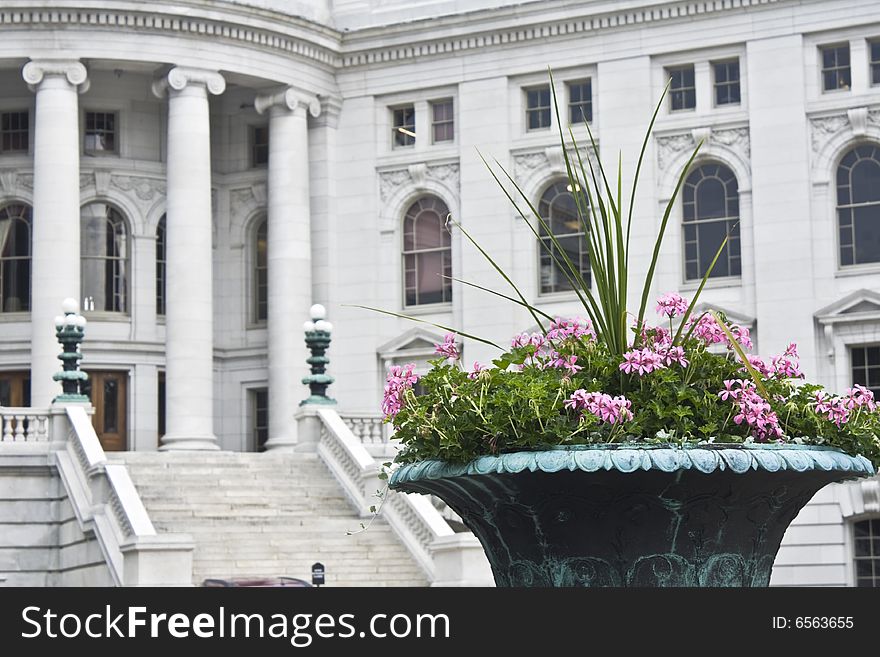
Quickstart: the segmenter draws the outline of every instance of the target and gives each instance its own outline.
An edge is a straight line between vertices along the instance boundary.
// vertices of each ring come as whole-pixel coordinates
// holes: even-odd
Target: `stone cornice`
[[[612,29],[699,17],[771,4],[790,3],[794,0],[681,0],[676,2],[645,0],[617,3],[588,0],[575,4],[567,0],[511,6],[345,32],[282,13],[223,2],[146,3],[129,0],[110,0],[97,4],[83,0],[58,0],[49,4],[25,0],[7,0],[0,9],[0,30],[29,29],[68,29],[72,27],[167,34],[234,43],[300,57],[329,67],[340,68],[408,60],[463,51],[484,49],[557,37],[565,38]]]

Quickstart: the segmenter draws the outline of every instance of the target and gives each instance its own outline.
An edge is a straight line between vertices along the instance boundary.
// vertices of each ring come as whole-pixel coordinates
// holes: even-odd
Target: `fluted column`
[[[168,97],[166,233],[167,254],[166,349],[166,432],[160,450],[218,450],[213,427],[213,342],[212,261],[211,164],[208,94],[221,94],[225,88],[225,81],[218,72],[176,66],[152,85],[155,95]]]
[[[304,395],[302,379],[307,373],[307,351],[299,333],[303,318],[307,318],[311,304],[311,265],[308,138],[307,113],[318,117],[321,108],[316,98],[288,87],[255,99],[255,108],[260,113],[269,112],[268,215],[268,296],[269,438],[266,444],[266,450],[291,450],[297,441],[294,413]]]
[[[41,59],[28,62],[22,69],[23,78],[35,92],[33,212],[31,278],[31,404],[37,407],[46,407],[61,391],[61,386],[51,378],[59,368],[59,348],[55,335],[54,319],[64,298],[80,299],[80,231],[78,89],[87,87],[87,70],[78,60]]]

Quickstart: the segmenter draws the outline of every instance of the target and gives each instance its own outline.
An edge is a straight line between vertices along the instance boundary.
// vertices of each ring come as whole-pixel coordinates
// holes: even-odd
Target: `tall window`
[[[738,217],[739,213],[738,183],[734,174],[727,166],[715,163],[710,163],[699,166],[687,176],[683,189],[683,221],[685,276],[687,280],[701,279],[705,274],[725,237],[729,234],[730,238],[711,273],[711,277],[739,276],[741,272]]]
[[[526,98],[526,126],[528,131],[549,128],[551,124],[551,94],[549,85],[542,85],[542,86],[531,88],[525,90]]]
[[[820,48],[822,63],[822,83],[824,92],[842,89],[850,89],[851,83],[850,51],[848,43],[839,45],[827,46]]]
[[[83,310],[118,312],[127,312],[128,275],[129,267],[128,259],[129,249],[126,223],[121,213],[111,206],[101,202],[95,202],[83,207],[81,211],[81,274],[83,302]]]
[[[454,140],[454,130],[453,99],[445,99],[436,101],[430,103],[432,122],[432,143],[445,142]]]
[[[856,572],[856,587],[880,587],[880,516],[854,523],[853,527],[854,535],[854,557]]]
[[[740,88],[740,76],[739,59],[729,61],[713,63],[715,103],[718,106],[732,104],[739,104],[741,99]]]
[[[268,317],[268,222],[264,217],[256,228],[253,250],[253,319],[257,322],[267,321]]]
[[[166,215],[162,215],[158,223],[156,235],[156,309],[157,315],[165,315],[166,311]]]
[[[695,83],[695,76],[693,63],[685,66],[674,67],[667,69],[668,74],[670,78],[670,106],[672,111],[688,110],[694,109],[696,104]]]
[[[572,124],[587,122],[592,122],[592,95],[591,80],[588,79],[580,81],[567,83],[569,98],[569,122]]]
[[[413,104],[391,109],[392,117],[392,144],[393,148],[401,148],[415,145],[416,132],[415,134],[415,110]]]
[[[871,85],[880,85],[880,40],[869,42],[870,61],[869,59]]]
[[[423,197],[411,205],[404,218],[403,236],[404,297],[406,306],[450,302],[452,298],[451,280],[447,277],[452,276],[451,255],[451,236],[445,224],[449,211],[445,203],[436,197]]]
[[[269,415],[268,388],[250,390],[251,402],[251,426],[252,442],[254,450],[260,452],[265,451],[265,444],[268,440],[269,424]]]
[[[30,310],[31,266],[31,207],[21,204],[13,204],[0,208],[0,312],[21,312]]]
[[[27,111],[16,111],[14,112],[3,112],[0,116],[0,153],[23,152],[27,152],[29,147],[29,115]]]
[[[880,399],[880,346],[875,345],[873,346],[855,346],[851,347],[852,383],[864,386],[870,389],[874,392],[875,398]]]
[[[250,164],[252,168],[266,166],[269,161],[269,126],[251,126],[250,131]]]
[[[839,228],[840,266],[846,266],[880,262],[880,147],[870,144],[862,144],[849,151],[842,159],[837,170],[837,209]]]
[[[86,111],[84,117],[85,121],[84,132],[84,151],[91,154],[112,153],[118,152],[117,125],[117,115],[113,112],[98,112]]]
[[[539,214],[550,231],[539,225],[540,242],[539,247],[539,258],[540,294],[546,294],[571,290],[572,286],[565,273],[570,273],[564,262],[563,251],[580,273],[586,284],[590,285],[590,268],[587,238],[578,214],[574,196],[567,182],[561,181],[549,186],[541,196],[538,207]],[[556,238],[554,243],[551,234]],[[557,262],[563,263],[562,267]]]

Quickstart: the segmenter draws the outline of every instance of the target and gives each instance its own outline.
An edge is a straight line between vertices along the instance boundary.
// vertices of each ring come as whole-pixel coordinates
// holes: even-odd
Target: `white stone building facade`
[[[795,340],[806,375],[838,391],[858,381],[880,390],[880,77],[880,7],[872,0],[666,0],[509,2],[485,0],[420,3],[372,0],[164,2],[49,0],[10,0],[0,5],[0,236],[3,242],[0,324],[0,404],[45,406],[56,393],[57,348],[52,321],[65,297],[80,299],[89,322],[82,367],[91,373],[96,427],[106,449],[218,449],[246,451],[296,442],[294,412],[307,390],[298,382],[306,373],[302,326],[312,302],[325,304],[334,325],[330,391],[343,413],[375,413],[388,364],[426,359],[440,330],[350,307],[361,304],[409,314],[501,342],[532,324],[514,305],[457,282],[437,284],[437,272],[503,291],[503,281],[458,231],[416,234],[447,209],[486,248],[533,302],[549,314],[575,314],[578,302],[540,258],[539,245],[491,177],[479,154],[504,166],[534,201],[555,210],[552,190],[564,175],[554,113],[547,110],[551,67],[564,121],[586,115],[605,159],[622,152],[625,185],[629,184],[650,114],[670,76],[674,83],[649,143],[633,216],[635,275],[644,275],[664,206],[695,143],[705,141],[690,186],[674,207],[654,289],[692,294],[718,228],[738,223],[738,238],[702,298],[753,330],[758,354],[776,353]],[[880,532],[880,494],[876,481],[826,488],[798,519],[777,561],[774,583],[848,585],[880,583],[880,554],[862,551]],[[492,355],[480,344],[466,343],[464,361],[488,361]]]

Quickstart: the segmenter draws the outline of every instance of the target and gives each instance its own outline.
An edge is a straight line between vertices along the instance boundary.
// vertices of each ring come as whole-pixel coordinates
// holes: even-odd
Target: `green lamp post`
[[[329,347],[331,340],[332,324],[325,320],[326,310],[323,305],[315,304],[310,309],[311,320],[304,323],[305,341],[312,355],[307,360],[311,368],[311,373],[302,379],[302,383],[308,385],[310,389],[310,396],[299,404],[302,405],[313,404],[324,405],[335,405],[336,401],[326,395],[327,387],[334,382],[334,378],[326,374],[326,367],[329,362],[326,352]]]
[[[77,301],[71,298],[66,298],[62,303],[63,314],[55,317],[56,336],[62,347],[62,352],[58,357],[62,362],[62,371],[53,375],[53,380],[62,382],[62,394],[55,397],[52,402],[89,402],[89,398],[80,392],[80,385],[89,377],[86,373],[79,370],[79,361],[83,358],[78,346],[83,342],[86,323],[86,318],[79,314],[79,307]]]

